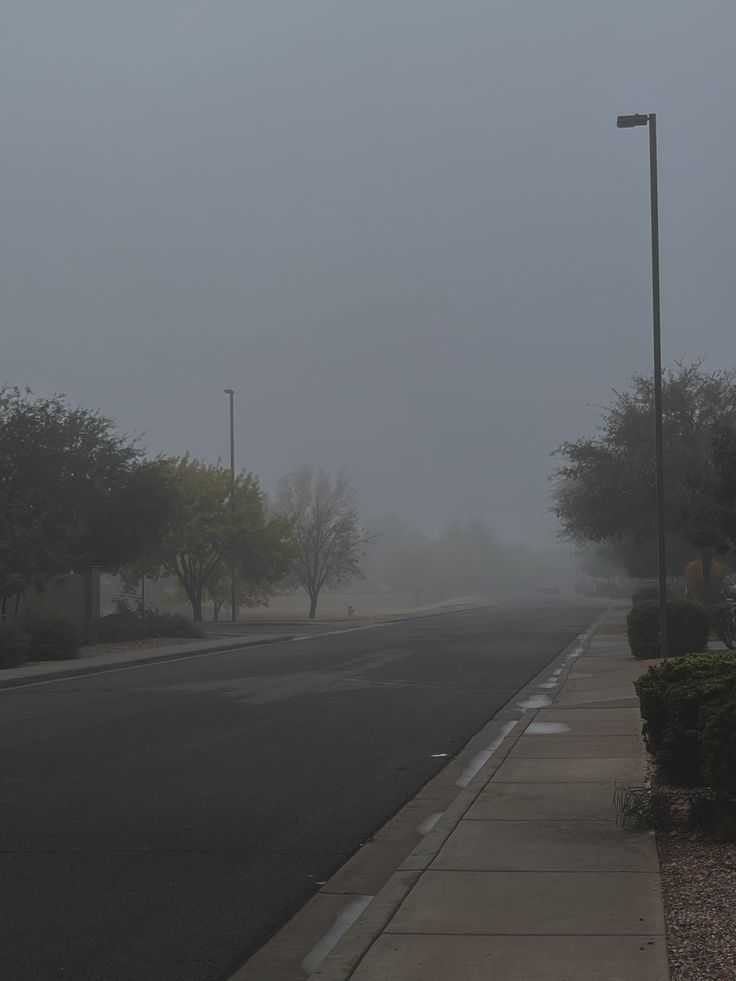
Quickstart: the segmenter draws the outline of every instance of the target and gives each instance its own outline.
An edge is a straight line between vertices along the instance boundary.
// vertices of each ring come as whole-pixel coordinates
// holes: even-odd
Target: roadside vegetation
[[[666,660],[659,661],[659,617],[654,534],[653,397],[651,378],[639,375],[604,408],[599,432],[592,438],[564,443],[557,451],[563,462],[553,476],[553,505],[565,539],[631,577],[646,580],[634,593],[626,624],[631,655],[652,664],[636,682],[650,763],[650,778],[644,787],[620,789],[617,798],[620,817],[625,826],[655,828],[661,865],[670,965],[674,981],[733,976],[734,890],[736,861],[736,649],[736,374],[730,370],[707,372],[699,361],[692,365],[677,364],[665,373],[663,399],[668,577],[668,648]]]

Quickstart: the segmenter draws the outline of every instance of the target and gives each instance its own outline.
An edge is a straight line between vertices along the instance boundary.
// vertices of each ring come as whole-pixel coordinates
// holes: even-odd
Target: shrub
[[[72,623],[60,617],[54,617],[31,622],[27,625],[29,644],[29,650],[28,655],[31,660],[56,660],[71,659],[79,656],[79,638],[76,629]]]
[[[671,782],[687,785],[697,785],[703,781],[705,766],[703,737],[707,719],[706,709],[719,704],[732,695],[736,684],[736,654],[699,654],[665,662],[651,669],[635,682],[645,723],[644,732],[647,744],[657,764]],[[719,716],[713,719],[710,740],[715,741],[724,721]]]
[[[18,623],[12,621],[0,624],[0,669],[16,667],[24,663],[28,654],[28,637]]]
[[[730,692],[707,706],[703,713],[703,725],[701,737],[702,763],[702,770],[705,781],[709,786],[730,796],[736,801],[736,666],[730,676],[732,684]]]
[[[649,787],[617,787],[614,797],[617,814],[617,822],[627,829],[638,830],[644,829],[667,830],[672,827],[674,817],[670,797],[664,788],[656,786]]]
[[[707,614],[702,607],[690,602],[679,600],[667,600],[668,656],[674,657],[706,649],[709,635],[709,623]],[[627,632],[630,649],[635,657],[646,659],[659,657],[659,608],[656,602],[647,601],[634,606],[627,616]]]
[[[202,630],[189,619],[178,614],[168,614],[148,613],[145,617],[135,616],[129,613],[115,613],[102,618],[94,625],[90,639],[101,643],[131,641],[170,637],[193,638],[202,636]]]
[[[708,792],[695,794],[691,797],[687,819],[687,831],[702,833],[721,841],[730,842],[736,842],[736,804],[733,799],[721,793]]]
[[[736,607],[726,602],[720,602],[710,605],[707,609],[711,629],[719,639],[729,650],[733,650],[736,639]]]
[[[202,628],[186,617],[179,614],[156,614],[153,618],[156,631],[155,636],[164,637],[198,638],[203,636]]]

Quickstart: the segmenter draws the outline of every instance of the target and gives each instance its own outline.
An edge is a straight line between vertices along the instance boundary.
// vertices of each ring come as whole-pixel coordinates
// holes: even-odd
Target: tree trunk
[[[309,619],[313,621],[316,617],[317,604],[318,598],[318,594],[310,595]]]
[[[202,621],[202,602],[201,595],[195,595],[190,597],[190,601],[192,606],[193,616],[194,622],[198,623]]]
[[[702,579],[703,581],[703,598],[705,603],[709,603],[712,585],[711,579],[712,559],[712,553],[704,549],[701,553]]]

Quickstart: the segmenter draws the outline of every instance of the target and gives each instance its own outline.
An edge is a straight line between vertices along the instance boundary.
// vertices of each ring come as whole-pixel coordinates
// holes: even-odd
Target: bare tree
[[[304,589],[310,599],[309,618],[315,619],[319,595],[324,586],[335,586],[361,575],[358,563],[363,553],[363,547],[373,541],[372,537],[364,533],[360,526],[356,498],[351,476],[342,470],[333,475],[322,470],[316,473],[310,465],[305,465],[283,476],[279,482],[277,493],[278,510],[293,521],[293,543],[295,555],[292,566],[293,581]]]

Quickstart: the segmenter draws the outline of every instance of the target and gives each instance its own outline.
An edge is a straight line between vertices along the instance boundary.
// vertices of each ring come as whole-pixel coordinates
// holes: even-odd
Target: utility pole
[[[630,128],[649,125],[651,241],[654,376],[654,402],[656,497],[656,524],[660,637],[660,656],[666,659],[668,652],[667,627],[667,598],[666,535],[664,479],[663,419],[660,302],[659,224],[658,217],[658,179],[656,113],[618,116],[616,125],[620,128]]]
[[[235,494],[236,490],[235,457],[234,418],[234,389],[224,389],[225,393],[229,396],[229,423],[230,447],[231,493],[231,533],[234,543],[235,529]],[[237,619],[236,610],[236,557],[233,549],[231,557],[231,619],[234,623]]]

